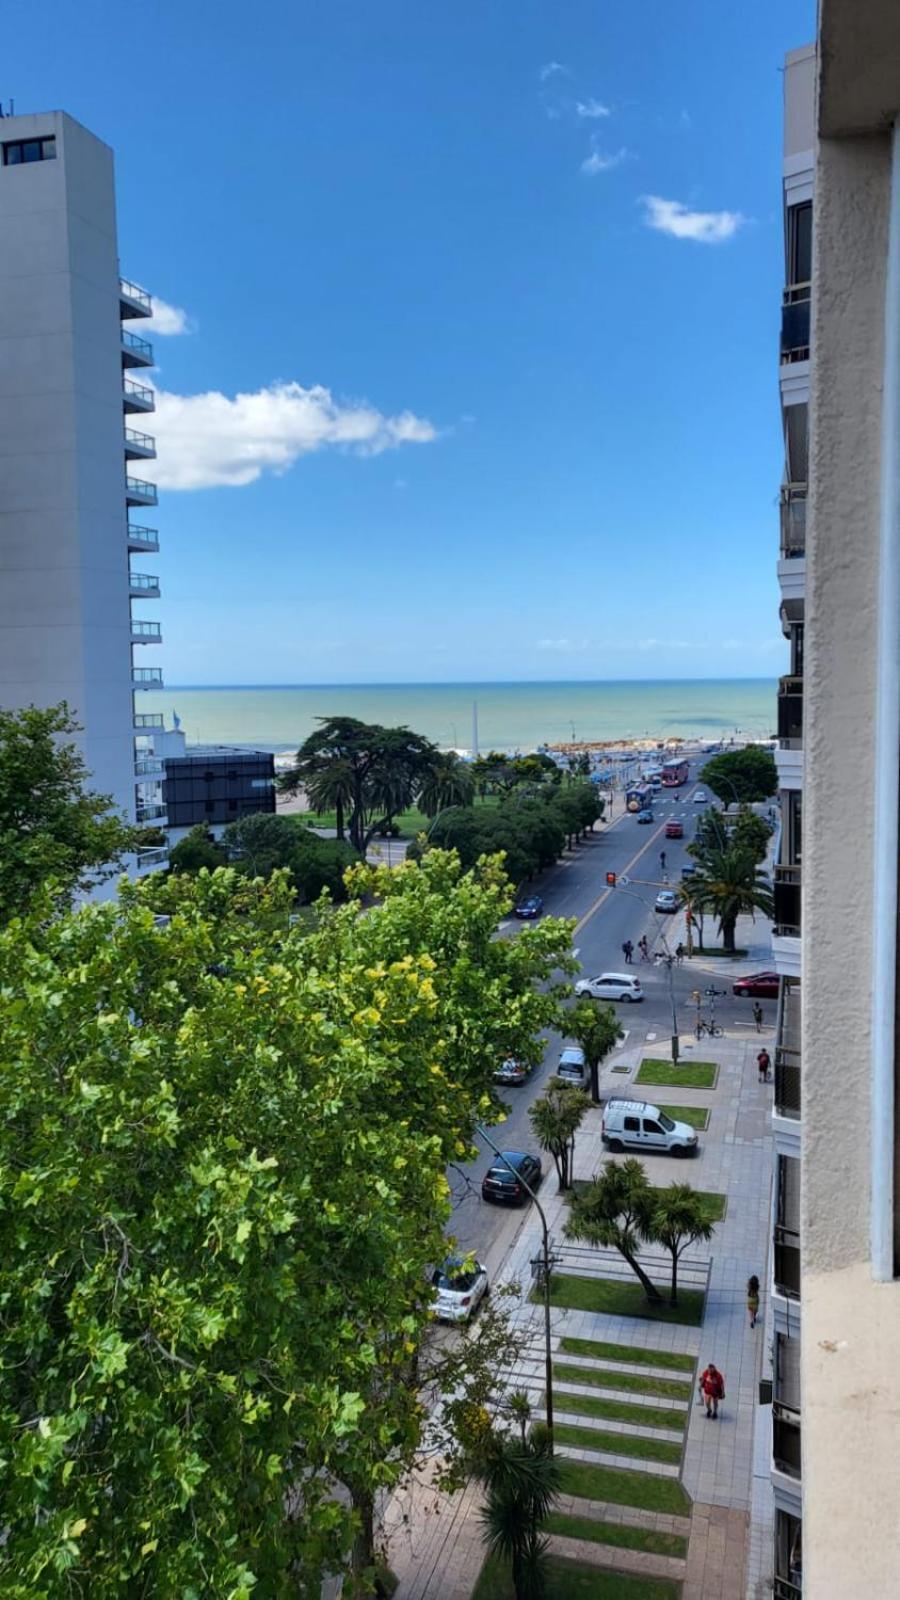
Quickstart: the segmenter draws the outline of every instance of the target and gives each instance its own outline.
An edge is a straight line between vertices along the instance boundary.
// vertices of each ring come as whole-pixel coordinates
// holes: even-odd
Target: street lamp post
[[[551,1259],[548,1227],[545,1213],[534,1191],[519,1171],[514,1168],[481,1124],[476,1124],[476,1131],[504,1165],[509,1169],[523,1186],[533,1201],[541,1221],[543,1241],[543,1260],[542,1265],[545,1343],[545,1360],[546,1422],[550,1455],[554,1450],[553,1391],[550,1302],[551,1290]]]

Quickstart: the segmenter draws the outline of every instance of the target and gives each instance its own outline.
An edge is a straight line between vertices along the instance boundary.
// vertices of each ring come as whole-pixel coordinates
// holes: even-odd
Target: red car
[[[683,838],[684,832],[682,823],[676,820],[670,820],[666,823],[665,830],[665,837],[670,838]]]
[[[733,982],[732,991],[735,996],[744,997],[777,999],[779,990],[779,976],[777,972],[767,971],[751,975]]]

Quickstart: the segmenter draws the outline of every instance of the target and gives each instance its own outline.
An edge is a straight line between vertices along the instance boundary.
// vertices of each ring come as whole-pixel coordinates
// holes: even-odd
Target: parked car
[[[484,1176],[482,1183],[482,1198],[486,1201],[499,1204],[522,1205],[527,1203],[529,1195],[521,1179],[533,1190],[539,1186],[543,1175],[542,1165],[538,1157],[526,1152],[508,1150],[502,1152],[503,1160],[497,1160]]]
[[[707,795],[703,790],[697,789],[693,795],[693,803],[698,804],[707,804]]]
[[[679,821],[672,819],[666,823],[665,830],[665,837],[679,839],[684,837],[684,831],[683,824]]]
[[[489,1289],[487,1272],[480,1262],[471,1258],[450,1257],[432,1273],[432,1284],[435,1291],[435,1316],[438,1321],[459,1323],[468,1321],[487,1294]]]
[[[495,1082],[510,1085],[520,1085],[525,1082],[529,1075],[530,1069],[528,1065],[512,1057],[506,1057],[494,1071],[493,1078]]]
[[[652,810],[648,808],[644,808],[636,813],[636,821],[640,824],[651,824],[654,820],[654,815]]]
[[[777,999],[779,990],[779,976],[777,972],[771,971],[764,971],[736,980],[732,986],[732,993],[739,997],[764,998]]]
[[[515,907],[515,917],[524,920],[531,920],[539,917],[543,910],[543,902],[541,896],[533,895],[519,902]]]
[[[635,1148],[650,1152],[655,1151],[681,1157],[696,1154],[698,1144],[696,1131],[686,1123],[675,1121],[661,1108],[651,1103],[626,1099],[609,1099],[604,1106],[601,1128],[601,1138],[611,1151],[620,1151],[626,1148]]]
[[[573,1045],[564,1047],[560,1055],[556,1076],[566,1082],[572,1083],[579,1087],[584,1085],[587,1076],[584,1052],[580,1046]]]
[[[575,982],[575,996],[589,996],[596,999],[638,1002],[644,999],[642,986],[638,978],[620,973],[608,972],[592,978],[584,978]]]
[[[662,890],[656,896],[654,906],[657,913],[676,913],[679,908],[679,898],[673,890]]]
[[[692,863],[686,863],[681,868],[681,877],[682,881],[689,881],[698,873],[698,868],[696,864]]]

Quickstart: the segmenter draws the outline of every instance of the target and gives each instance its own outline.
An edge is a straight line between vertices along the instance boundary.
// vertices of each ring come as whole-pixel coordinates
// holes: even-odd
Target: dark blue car
[[[543,902],[541,896],[533,895],[519,902],[515,908],[515,917],[524,920],[536,919],[541,915],[543,908]]]
[[[645,808],[637,812],[636,821],[640,824],[651,824],[654,820],[654,815],[651,809]]]

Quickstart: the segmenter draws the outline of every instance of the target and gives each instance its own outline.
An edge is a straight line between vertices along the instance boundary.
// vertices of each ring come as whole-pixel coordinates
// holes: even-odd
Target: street
[[[692,778],[680,789],[658,792],[653,802],[654,824],[640,825],[632,814],[620,813],[608,828],[598,824],[598,831],[528,889],[543,895],[545,915],[577,918],[573,942],[583,974],[632,970],[644,986],[645,998],[641,1004],[616,1004],[614,1008],[632,1044],[636,1036],[668,1058],[673,1021],[667,966],[641,962],[637,940],[645,934],[652,954],[686,941],[685,914],[656,914],[652,902],[664,884],[659,852],[665,850],[669,886],[677,888],[697,818],[707,807],[692,802],[703,757],[692,765]],[[476,1253],[493,1277],[513,1243],[528,1210],[496,1206],[480,1200],[481,1178],[495,1156],[485,1148],[474,1161],[450,1174],[454,1206],[450,1227],[461,1246]],[[731,995],[732,962],[722,961],[720,971],[709,972],[709,959],[700,966],[686,959],[672,974],[679,1030],[692,1037],[696,1015],[691,993],[712,986],[727,993],[716,996],[716,1017],[726,1030],[748,1036],[754,1029],[751,1001]],[[561,1040],[551,1035],[541,1063],[524,1085],[497,1091],[509,1110],[507,1120],[487,1131],[501,1148],[538,1151],[527,1112],[554,1073]],[[684,839],[665,839],[665,824],[671,817],[683,822]],[[544,1154],[545,1184],[555,1189],[556,1179],[551,1156]],[[635,946],[633,968],[626,968],[621,946],[629,938]],[[762,1002],[767,1026],[774,1022],[775,1001]],[[617,888],[606,887],[606,872],[617,872]],[[513,937],[517,923],[501,924],[501,931]],[[708,919],[706,937],[712,943],[714,926]]]

